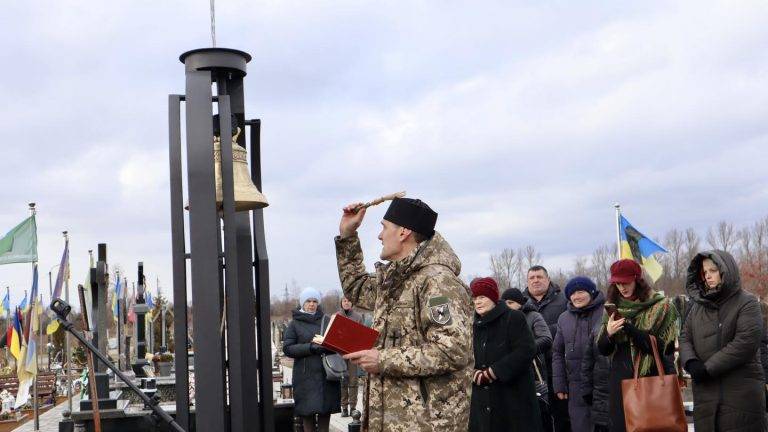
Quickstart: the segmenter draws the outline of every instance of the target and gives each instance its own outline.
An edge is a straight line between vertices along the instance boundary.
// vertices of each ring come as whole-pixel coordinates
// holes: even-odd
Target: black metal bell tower
[[[217,108],[220,131],[231,131],[233,119],[246,132],[239,136],[237,143],[244,148],[250,147],[250,173],[254,184],[261,190],[260,137],[260,120],[245,120],[243,81],[250,55],[237,49],[205,48],[186,52],[179,58],[185,66],[186,86],[185,95],[169,95],[170,176],[173,262],[174,312],[177,422],[188,431],[190,404],[188,362],[184,349],[189,336],[187,326],[187,286],[191,284],[194,339],[195,401],[195,422],[197,431],[230,431],[235,432],[272,431],[274,427],[272,388],[268,270],[262,209],[235,212],[232,147],[225,133],[221,134],[221,162],[223,209],[217,208],[214,172],[212,115]],[[181,104],[185,107],[185,144],[182,139]],[[188,225],[185,221],[185,200],[189,204]],[[182,148],[186,153],[186,167],[182,162]],[[191,270],[191,279],[187,281],[187,264]]]

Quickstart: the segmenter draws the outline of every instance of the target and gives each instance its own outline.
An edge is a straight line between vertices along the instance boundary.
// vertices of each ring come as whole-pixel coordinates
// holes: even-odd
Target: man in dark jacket
[[[341,384],[341,404],[342,412],[341,417],[348,417],[352,411],[356,409],[358,393],[358,369],[355,364],[347,360],[347,375],[343,377]],[[363,315],[353,310],[353,303],[343,296],[340,302],[340,309],[337,313],[359,323],[363,323]]]
[[[567,300],[557,285],[551,282],[545,267],[536,264],[527,271],[527,288],[524,294],[532,303],[535,308],[544,318],[548,325],[552,338],[556,337],[558,317],[567,309]],[[570,427],[566,403],[558,400],[552,387],[552,359],[550,349],[544,354],[547,365],[547,370],[550,400],[556,432],[570,432]]]
[[[680,350],[681,362],[693,378],[694,421],[696,432],[755,431],[766,431],[764,376],[758,353],[764,327],[757,298],[741,289],[739,270],[734,258],[727,252],[715,250],[696,254],[689,267],[686,287],[688,294],[695,303],[688,316],[680,337]]]

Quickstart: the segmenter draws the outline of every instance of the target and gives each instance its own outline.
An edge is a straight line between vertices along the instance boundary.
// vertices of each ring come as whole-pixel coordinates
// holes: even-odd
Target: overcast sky
[[[742,227],[768,214],[768,7],[763,1],[587,2],[331,1],[218,1],[217,6],[217,45],[245,50],[253,56],[246,79],[246,116],[262,119],[263,189],[271,204],[265,211],[272,291],[279,292],[290,279],[325,290],[339,289],[333,242],[342,205],[401,190],[427,201],[439,214],[438,227],[462,259],[464,275],[488,273],[488,254],[533,243],[542,253],[545,266],[565,268],[600,245],[615,241],[614,201],[622,204],[626,217],[647,235],[660,236],[670,228],[693,227],[702,233],[722,218]],[[4,3],[0,18],[0,63],[2,151],[0,229],[3,233],[27,216],[27,202],[37,202],[41,283],[47,294],[47,271],[59,261],[63,244],[60,231],[70,231],[73,283],[84,280],[88,250],[107,242],[110,263],[122,265],[134,282],[136,263],[144,260],[153,291],[156,278],[168,293],[172,287],[167,142],[167,94],[184,92],[184,73],[178,55],[190,49],[211,46],[208,0],[110,2],[31,1]],[[0,284],[11,287],[14,304],[31,283],[29,264],[0,266]],[[369,266],[381,249],[376,237],[384,206],[371,210],[360,233]]]

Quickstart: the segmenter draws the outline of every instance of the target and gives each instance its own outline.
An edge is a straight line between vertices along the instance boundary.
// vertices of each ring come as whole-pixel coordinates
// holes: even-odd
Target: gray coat
[[[594,330],[601,323],[605,298],[603,292],[599,292],[589,305],[578,309],[569,302],[567,311],[561,314],[557,324],[558,328],[555,338],[552,352],[553,386],[555,393],[568,393],[568,411],[571,423],[571,430],[575,432],[591,432],[592,428],[590,416],[591,408],[582,397],[582,361],[585,348],[592,344],[595,334]]]
[[[311,342],[314,336],[321,333],[321,323],[323,316],[322,309],[319,305],[316,313],[312,315],[301,312],[297,309],[293,311],[293,319],[286,329],[283,349],[286,356],[294,359],[292,380],[294,391],[294,415],[305,416],[316,414],[322,415],[340,412],[340,385],[338,381],[334,382],[327,380],[322,361],[321,354],[328,353],[325,349]]]
[[[544,376],[548,376],[545,355],[551,350],[553,339],[547,323],[542,315],[538,311],[529,298],[526,303],[522,306],[521,310],[524,314],[527,323],[532,332],[537,350],[536,359],[541,372]]]
[[[741,289],[739,271],[736,262],[729,253],[721,251],[700,252],[689,265],[686,287],[688,294],[695,303],[687,317],[680,338],[680,350],[681,362],[684,366],[692,359],[702,360],[710,378],[693,384],[694,410],[694,424],[697,432],[756,431],[766,431],[764,376],[758,353],[763,327],[759,304],[755,297]],[[707,258],[712,259],[721,271],[722,284],[712,292],[706,293],[701,275],[702,261]]]

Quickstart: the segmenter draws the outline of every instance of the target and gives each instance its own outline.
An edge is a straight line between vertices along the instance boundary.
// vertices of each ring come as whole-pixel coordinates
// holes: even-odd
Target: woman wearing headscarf
[[[512,310],[499,302],[499,292],[496,282],[491,278],[479,278],[472,281],[470,286],[472,293],[475,312],[473,343],[475,361],[470,413],[470,432],[488,432],[541,431],[541,421],[535,391],[534,380],[531,365],[536,352],[533,336],[521,311]]]
[[[766,431],[764,378],[759,356],[759,350],[763,329],[760,306],[756,297],[741,289],[739,270],[733,257],[727,252],[716,250],[697,254],[688,267],[686,292],[694,302],[685,322],[680,338],[680,351],[681,363],[693,379],[694,423],[697,432],[756,431]]]
[[[625,426],[621,381],[634,377],[633,361],[639,354],[639,377],[659,375],[654,361],[650,335],[656,338],[665,373],[675,373],[674,364],[670,356],[674,352],[675,342],[678,332],[678,314],[672,303],[662,294],[653,290],[643,278],[640,265],[632,259],[623,259],[613,263],[610,268],[610,278],[606,304],[610,303],[616,305],[617,311],[610,315],[604,314],[597,342],[600,354],[611,357],[611,366],[609,376],[610,399],[609,404],[610,430],[614,432],[624,432]]]
[[[324,314],[319,304],[321,296],[318,290],[308,287],[303,290],[300,295],[300,307],[293,311],[293,319],[289,324],[285,332],[283,351],[289,357],[294,359],[292,380],[294,391],[294,415],[302,418],[304,431],[309,432],[315,431],[315,422],[317,417],[318,430],[322,432],[328,432],[331,413],[340,413],[340,386],[338,381],[327,381],[321,355],[331,352],[312,341],[316,335],[321,335],[321,327]]]
[[[582,396],[582,361],[584,350],[594,338],[595,329],[599,327],[603,313],[602,309],[605,299],[603,293],[598,290],[594,282],[587,277],[577,276],[568,281],[565,287],[565,295],[568,300],[567,310],[560,315],[557,324],[557,330],[553,347],[553,386],[557,399],[568,401],[568,411],[572,432],[591,432],[592,428],[590,412],[590,408]]]

